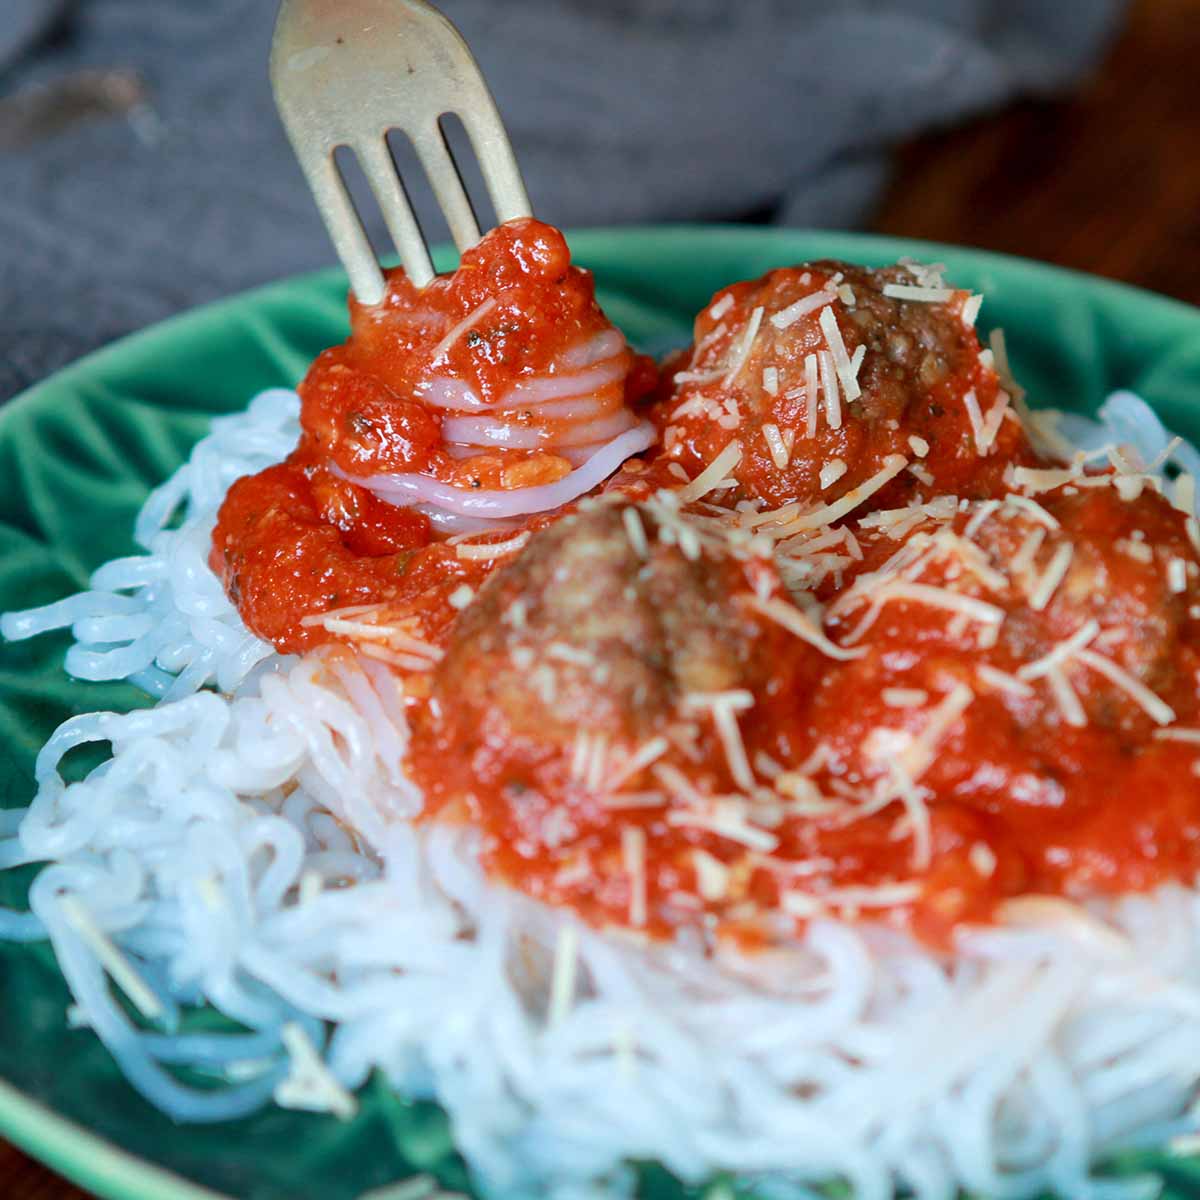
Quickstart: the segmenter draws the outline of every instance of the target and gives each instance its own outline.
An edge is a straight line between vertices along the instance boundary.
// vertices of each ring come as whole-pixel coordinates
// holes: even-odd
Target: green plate
[[[0,611],[47,602],[84,586],[90,570],[112,556],[130,553],[133,516],[148,491],[179,464],[213,415],[241,409],[260,388],[296,382],[316,352],[345,336],[344,278],[327,272],[285,282],[176,318],[84,359],[0,410]],[[94,1036],[66,1028],[67,993],[47,947],[0,944],[0,1111],[0,1132],[94,1192],[123,1200],[180,1200],[217,1195],[249,1200],[356,1200],[363,1192],[421,1170],[432,1170],[448,1188],[467,1184],[441,1113],[431,1105],[408,1106],[375,1082],[366,1089],[360,1114],[352,1123],[276,1110],[221,1126],[177,1127],[129,1089]],[[954,282],[987,292],[981,326],[1005,326],[1016,370],[1038,403],[1088,410],[1116,386],[1137,389],[1176,431],[1200,439],[1200,311],[1126,287],[1036,264],[967,250],[862,236],[751,229],[675,227],[580,233],[571,239],[578,260],[596,271],[601,302],[636,344],[656,352],[687,340],[692,316],[719,286],[782,264],[831,255],[877,265],[907,255],[946,262]],[[66,637],[52,636],[0,649],[0,806],[22,806],[31,798],[34,754],[57,723],[76,712],[133,705],[139,697],[126,686],[73,683],[61,671]],[[1144,1154],[1118,1164],[1122,1170],[1163,1169],[1174,1197],[1197,1195],[1200,1166]],[[30,871],[0,875],[0,904],[23,908]],[[682,1194],[674,1182],[648,1167],[645,1190],[658,1198]]]

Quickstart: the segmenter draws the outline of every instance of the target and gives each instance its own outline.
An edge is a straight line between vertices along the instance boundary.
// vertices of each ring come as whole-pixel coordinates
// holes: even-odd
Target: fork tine
[[[476,244],[481,236],[477,220],[457,166],[452,156],[443,131],[436,125],[411,133],[410,138],[444,215],[457,248],[461,252]]]
[[[400,180],[390,151],[383,136],[354,144],[352,148],[356,153],[381,209],[390,234],[409,278],[415,287],[422,288],[434,278],[435,273],[426,244]]]
[[[499,223],[532,215],[532,209],[511,144],[493,100],[483,84],[483,91],[469,110],[455,110],[466,129],[478,160]]]
[[[385,291],[385,282],[374,253],[331,152],[322,154],[300,155],[300,164],[338,255],[347,271],[352,290],[363,305],[373,305],[382,301]]]

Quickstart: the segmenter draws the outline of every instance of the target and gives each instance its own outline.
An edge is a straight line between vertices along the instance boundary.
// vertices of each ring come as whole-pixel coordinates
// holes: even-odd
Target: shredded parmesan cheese
[[[622,829],[621,843],[624,867],[630,883],[629,912],[629,924],[637,929],[645,926],[647,914],[647,886],[645,865],[646,833],[641,827],[627,826]]]
[[[487,315],[497,304],[495,297],[489,297],[457,324],[451,328],[434,349],[431,362],[436,363],[444,357],[459,339]]]
[[[724,387],[730,387],[738,377],[749,358],[760,327],[764,311],[762,306],[756,306],[752,312],[722,382]]]
[[[810,439],[815,438],[817,427],[818,405],[818,360],[816,354],[809,353],[805,359],[805,383],[804,390],[806,410],[806,436]]]
[[[842,422],[839,385],[833,359],[828,351],[820,351],[818,357],[822,392],[825,400],[826,419],[831,429],[840,429]]]
[[[742,455],[741,443],[735,439],[726,445],[697,477],[676,493],[676,499],[680,505],[688,504],[703,497],[711,491],[740,463]]]
[[[552,1028],[560,1024],[568,1015],[574,999],[578,966],[578,948],[579,932],[576,925],[570,923],[560,926],[557,939],[547,1017],[547,1024]]]
[[[731,293],[726,293],[721,299],[713,304],[709,310],[709,315],[712,320],[717,321],[725,315],[734,305],[734,299]]]
[[[824,465],[819,474],[820,488],[826,489],[847,473],[848,468],[843,460],[839,458],[835,458]]]
[[[799,299],[783,309],[776,312],[770,317],[770,323],[777,329],[782,330],[786,329],[803,317],[831,303],[837,299],[836,293],[822,290]]]
[[[707,902],[718,902],[725,899],[728,893],[730,872],[727,866],[714,856],[701,849],[693,849],[692,854],[692,861],[696,876],[698,893]]]
[[[530,537],[529,531],[524,531],[503,542],[485,544],[471,543],[459,543],[456,547],[456,554],[459,559],[477,561],[485,561],[515,553],[524,547]]]
[[[857,381],[856,372],[846,348],[833,308],[827,307],[820,312],[819,321],[843,393],[847,402],[851,402],[861,397],[861,389]]]
[[[636,506],[630,505],[623,510],[622,519],[630,545],[639,558],[647,559],[649,555],[649,545],[644,526]]]
[[[839,661],[845,661],[860,657],[867,652],[865,648],[847,649],[833,643],[807,615],[794,605],[777,597],[765,599],[755,597],[746,599],[747,605],[828,656]]]
[[[919,458],[923,458],[928,454],[930,447],[928,442],[923,438],[916,435],[910,435],[908,439],[908,443],[914,454]]]
[[[883,295],[889,298],[930,303],[945,303],[954,297],[953,289],[889,283],[884,286]]]
[[[1188,582],[1187,575],[1187,563],[1183,558],[1174,557],[1169,560],[1167,568],[1167,579],[1169,591],[1173,594],[1180,594],[1186,591]]]
[[[137,971],[128,958],[99,926],[88,911],[74,895],[64,894],[58,897],[57,905],[63,917],[97,958],[103,968],[143,1016],[149,1021],[159,1021],[164,1015],[164,1008],[159,998]]]
[[[763,390],[769,395],[774,396],[778,394],[779,386],[779,375],[777,367],[764,367],[762,374],[762,382]]]
[[[754,701],[751,693],[743,689],[724,692],[704,693],[687,693],[684,698],[685,707],[691,710],[701,709],[711,713],[731,775],[737,786],[748,792],[753,791],[757,785],[746,752],[738,724],[736,714],[753,706]]]
[[[1069,542],[1064,542],[1057,548],[1044,573],[1033,588],[1029,597],[1030,607],[1035,611],[1043,611],[1047,606],[1068,572],[1074,550],[1073,545]]]
[[[763,423],[762,432],[774,465],[781,470],[786,469],[790,460],[790,453],[780,434],[778,426],[773,423]]]
[[[273,1099],[281,1107],[317,1112],[329,1112],[344,1121],[353,1118],[358,1108],[356,1100],[338,1081],[320,1057],[304,1029],[297,1022],[287,1022],[281,1028],[281,1037],[290,1059],[289,1075],[276,1086]]]

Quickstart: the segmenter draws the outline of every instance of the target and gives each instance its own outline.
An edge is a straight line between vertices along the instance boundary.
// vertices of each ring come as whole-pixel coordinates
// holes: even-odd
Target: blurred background
[[[480,58],[512,134],[539,216],[566,226],[685,220],[741,221],[868,229],[999,249],[1097,272],[1200,302],[1200,86],[1200,0],[540,0],[443,0]],[[265,74],[274,0],[0,0],[0,400],[88,350],[184,308],[330,261],[334,258],[274,114]]]

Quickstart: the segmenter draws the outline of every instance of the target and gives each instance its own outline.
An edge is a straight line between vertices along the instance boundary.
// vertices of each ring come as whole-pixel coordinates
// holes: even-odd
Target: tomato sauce
[[[210,561],[251,629],[284,652],[304,651],[332,639],[323,625],[305,619],[347,606],[382,604],[422,607],[421,595],[411,584],[425,558],[443,563],[428,517],[416,508],[397,508],[350,480],[393,472],[416,473],[466,490],[524,488],[559,480],[572,469],[571,460],[552,450],[512,448],[455,455],[442,436],[447,411],[432,403],[433,393],[468,394],[481,406],[492,405],[518,384],[554,375],[571,350],[614,330],[597,305],[590,273],[572,265],[562,233],[530,218],[501,225],[463,255],[459,269],[417,290],[399,267],[387,273],[387,293],[379,306],[365,307],[350,295],[350,339],[318,356],[300,386],[302,439],[286,464],[236,482],[220,512]],[[655,385],[656,371],[650,359],[623,350],[617,400],[630,406]],[[567,422],[518,409],[510,414],[514,426],[537,424],[551,440]]]
[[[661,443],[602,485],[603,500],[565,509],[597,523],[596,546],[558,560],[538,549],[565,512],[526,517],[495,533],[448,541],[417,508],[395,508],[345,477],[417,471],[464,488],[538,486],[571,469],[555,448],[450,453],[437,398],[458,387],[490,405],[608,332],[586,274],[570,265],[560,235],[534,222],[515,222],[488,236],[455,273],[419,292],[397,271],[379,309],[352,306],[352,338],[319,357],[301,387],[303,438],[291,460],[235,485],[221,511],[211,559],[250,627],[286,651],[342,640],[395,666],[409,700],[413,734],[407,769],[427,795],[427,816],[476,826],[486,868],[500,880],[595,923],[664,938],[683,926],[746,946],[769,945],[815,916],[885,921],[944,947],[962,925],[998,919],[1007,900],[1039,893],[1079,900],[1192,880],[1200,869],[1200,543],[1194,523],[1142,480],[1073,468],[1052,479],[1013,411],[1012,398],[971,328],[970,297],[901,268],[875,274],[832,262],[787,269],[722,290],[696,321],[694,346],[670,364],[648,407]],[[716,492],[667,502],[737,440],[741,452]],[[655,384],[652,367],[629,354],[621,402],[636,406]],[[785,521],[824,505],[837,515],[788,535]],[[436,666],[415,669],[405,637],[431,648]],[[360,623],[401,634],[374,642]],[[796,608],[797,578],[816,607]],[[622,521],[630,542],[623,552],[611,536]],[[829,347],[841,338],[841,375]]]

